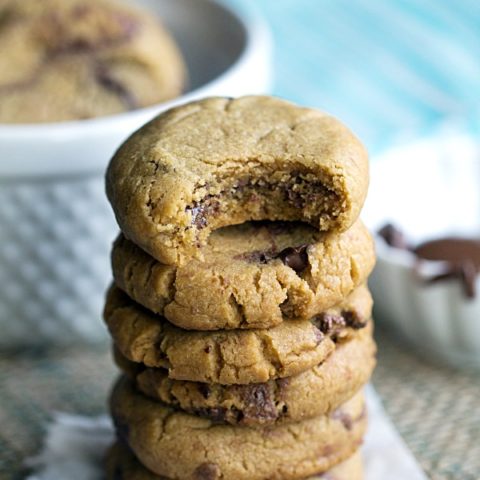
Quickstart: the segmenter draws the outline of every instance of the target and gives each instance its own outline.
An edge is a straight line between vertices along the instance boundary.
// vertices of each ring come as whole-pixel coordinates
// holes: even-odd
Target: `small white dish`
[[[227,4],[211,0],[129,0],[145,6],[158,15],[177,40],[186,59],[190,80],[188,92],[172,101],[127,113],[94,119],[50,124],[0,125],[0,320],[0,349],[14,349],[20,346],[43,345],[67,345],[80,340],[98,341],[106,338],[101,316],[104,292],[111,278],[109,255],[110,246],[118,230],[104,193],[104,170],[114,151],[127,136],[157,114],[175,105],[208,96],[232,96],[267,93],[271,82],[271,41],[268,29],[249,2]]]
[[[392,150],[372,161],[370,193],[364,211],[364,218],[368,226],[376,233],[385,223],[391,223],[405,233],[407,239],[414,245],[430,240],[449,236],[480,237],[480,154],[478,146],[471,137],[460,135],[446,135],[422,140],[410,145]],[[420,261],[411,251],[390,247],[381,237],[377,236],[377,265],[370,279],[370,285],[375,302],[375,316],[378,321],[389,326],[416,347],[418,351],[436,361],[440,360],[454,366],[463,367],[480,367],[480,277],[476,277],[477,296],[468,299],[461,282],[457,278],[432,283],[427,280],[443,270],[444,262]]]

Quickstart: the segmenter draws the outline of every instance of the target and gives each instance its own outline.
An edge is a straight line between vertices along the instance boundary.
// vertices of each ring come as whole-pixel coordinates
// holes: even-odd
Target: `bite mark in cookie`
[[[134,242],[159,261],[167,265],[183,265],[192,258],[202,258],[202,249],[212,232],[220,228],[250,221],[303,221],[320,231],[345,231],[356,221],[365,197],[368,183],[368,161],[366,151],[350,131],[335,119],[321,112],[300,107],[277,98],[252,96],[235,99],[212,98],[184,105],[164,113],[138,131],[119,149],[109,165],[107,176],[107,193],[121,228]]]

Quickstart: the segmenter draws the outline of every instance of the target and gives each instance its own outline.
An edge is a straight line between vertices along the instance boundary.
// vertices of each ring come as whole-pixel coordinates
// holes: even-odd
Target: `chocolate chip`
[[[344,328],[346,326],[346,322],[344,316],[327,313],[324,313],[317,316],[312,319],[312,323],[318,327],[322,333],[326,335],[330,335],[334,332]]]
[[[341,422],[346,430],[351,431],[351,430],[353,426],[353,421],[350,415],[346,413],[340,408],[336,410],[331,414],[331,418],[332,418]]]
[[[360,329],[366,327],[367,321],[360,315],[358,311],[354,310],[346,310],[342,312],[342,316],[347,326],[354,329]]]
[[[386,242],[389,245],[395,248],[407,250],[408,248],[408,244],[404,235],[401,231],[391,224],[387,224],[379,230],[378,233]]]
[[[208,354],[211,353],[212,349],[212,346],[211,345],[207,345],[204,349],[204,352]]]
[[[219,212],[220,208],[220,204],[214,195],[207,195],[202,201],[201,203],[195,202],[192,207],[188,207],[186,211],[191,213],[191,224],[195,226],[197,229],[201,229],[207,226],[208,222],[208,217],[213,216]]]
[[[199,416],[207,418],[217,423],[225,423],[227,412],[226,408],[222,407],[206,407],[204,408],[199,408],[193,409],[193,413]]]
[[[203,383],[199,383],[198,385],[198,389],[204,398],[207,399],[209,398],[211,394],[211,390],[208,384]]]
[[[307,251],[308,245],[304,244],[296,247],[289,247],[285,249],[278,254],[278,258],[282,260],[284,264],[293,269],[297,273],[301,273],[306,269],[309,264]]]
[[[272,397],[272,393],[268,385],[264,384],[253,384],[245,387],[242,397],[246,407],[243,410],[245,424],[250,420],[273,420],[278,416],[275,404]]]
[[[190,209],[191,214],[192,218],[191,222],[197,229],[201,229],[208,225],[204,207],[200,205],[199,206],[195,206]]]
[[[214,463],[204,463],[197,467],[193,473],[193,480],[217,480],[221,477],[221,473],[220,469],[218,465]]]

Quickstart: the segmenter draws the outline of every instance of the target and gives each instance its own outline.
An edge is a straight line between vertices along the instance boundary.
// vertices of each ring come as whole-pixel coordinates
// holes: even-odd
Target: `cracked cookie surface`
[[[212,233],[202,251],[203,261],[193,259],[179,267],[162,264],[121,235],[114,244],[112,252],[112,266],[115,283],[133,299],[155,313],[162,314],[172,323],[182,328],[200,330],[267,328],[275,326],[287,319],[305,320],[339,302],[355,288],[365,282],[374,265],[375,255],[372,237],[362,222],[358,221],[344,233],[322,233],[310,226],[299,223],[257,222],[222,228]]]
[[[148,470],[136,459],[134,455],[128,447],[120,442],[116,442],[108,451],[106,461],[106,480],[170,480],[165,477],[157,475]],[[353,455],[331,469],[324,473],[312,476],[305,480],[363,480],[363,468],[361,455],[360,451],[356,451]],[[215,480],[215,477],[209,476],[208,469],[204,472],[190,476],[191,480]]]
[[[159,368],[149,368],[130,362],[117,351],[114,353],[117,365],[136,383],[136,388],[148,397],[189,413],[207,418],[215,422],[236,425],[262,425],[292,422],[327,414],[352,397],[369,379],[375,365],[376,348],[372,335],[372,322],[368,326],[352,338],[337,345],[335,350],[320,364],[300,374],[286,378],[271,380],[265,383],[242,385],[224,385],[174,380],[170,379],[166,370]]]
[[[284,322],[270,329],[226,330],[208,332],[190,331],[178,328],[163,318],[138,305],[117,287],[112,287],[107,295],[104,317],[116,347],[127,359],[151,367],[162,367],[168,369],[168,375],[172,379],[225,384],[244,384],[265,382],[274,378],[282,378],[297,374],[319,364],[334,350],[337,343],[357,334],[359,329],[365,327],[371,316],[372,299],[366,286],[360,286],[341,304],[309,320]]]
[[[255,428],[213,424],[208,420],[174,410],[160,403],[156,403],[135,391],[131,382],[123,378],[115,385],[110,402],[110,408],[119,439],[129,446],[141,463],[154,473],[173,479],[214,479],[258,480],[268,478],[272,480],[301,479],[329,469],[352,455],[359,446],[366,424],[365,406],[363,393],[359,393],[329,415],[317,417],[292,424]]]
[[[212,98],[190,103],[164,113],[133,134],[114,155],[107,172],[107,194],[121,229],[128,238],[163,264],[180,265],[196,256],[201,258],[201,249],[211,232],[221,227],[257,220],[303,221],[322,231],[345,231],[355,222],[365,199],[368,183],[368,159],[365,149],[352,133],[336,119],[321,112],[301,107],[274,97],[253,96],[236,99]]]
[[[0,123],[24,123],[65,121],[109,115],[151,105],[180,95],[185,81],[185,69],[180,52],[169,34],[151,12],[134,8],[121,2],[106,0],[1,0],[0,5],[0,41],[2,48],[0,59]]]

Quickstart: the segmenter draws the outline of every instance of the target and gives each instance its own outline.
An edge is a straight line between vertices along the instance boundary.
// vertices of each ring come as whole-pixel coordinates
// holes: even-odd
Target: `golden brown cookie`
[[[319,111],[303,108],[278,98],[262,96],[252,96],[236,99],[212,98],[190,103],[164,113],[133,134],[115,154],[107,171],[107,193],[121,229],[128,238],[163,264],[178,265],[202,254],[199,247],[205,243],[210,233],[218,228],[254,220],[303,221],[322,231],[345,231],[355,222],[365,199],[369,179],[367,153],[357,138],[339,121]]]
[[[110,407],[118,435],[132,450],[141,463],[154,473],[174,479],[207,478],[212,480],[219,479],[254,480],[268,478],[272,480],[301,479],[329,469],[352,455],[361,442],[366,426],[365,404],[363,394],[358,394],[329,415],[306,420],[292,424],[257,428],[217,425],[206,419],[180,412],[147,398],[135,391],[131,382],[123,377],[116,385],[111,396]]]
[[[166,370],[158,368],[146,368],[141,365],[130,362],[117,351],[115,353],[116,364],[135,382],[138,389],[148,397],[189,413],[208,418],[214,422],[244,425],[252,425],[294,422],[313,417],[328,414],[350,398],[368,381],[375,365],[376,348],[371,334],[372,322],[353,339],[340,343],[324,362],[300,374],[287,378],[271,380],[269,382],[245,385],[224,385],[174,380],[170,379]]]
[[[170,480],[165,477],[157,475],[148,470],[136,459],[134,455],[128,447],[120,442],[116,442],[109,450],[106,459],[106,480]],[[363,468],[361,454],[359,450],[350,457],[334,467],[327,472],[310,477],[305,480],[363,480]],[[192,480],[211,480],[207,470],[205,474],[199,474],[191,477]]]
[[[212,233],[202,251],[204,262],[194,259],[179,267],[161,264],[123,236],[119,237],[113,246],[112,265],[116,285],[136,301],[152,311],[165,316],[172,323],[185,329],[206,330],[241,328],[270,328],[289,318],[304,320],[338,303],[355,288],[365,282],[374,265],[375,255],[372,237],[362,222],[358,221],[344,233],[322,233],[306,224],[269,222],[250,223],[219,229]]]
[[[1,0],[0,5],[0,42],[2,46],[0,58],[0,123],[23,123],[64,121],[108,115],[154,104],[179,95],[184,84],[185,72],[181,55],[173,40],[151,12],[136,9],[125,3],[107,0]]]
[[[270,329],[216,331],[212,332],[187,331],[174,326],[162,317],[154,314],[137,304],[118,288],[112,287],[107,295],[104,317],[115,344],[120,351],[127,359],[153,367],[167,368],[169,377],[173,379],[226,384],[242,384],[266,382],[271,379],[291,376],[318,365],[335,349],[336,341],[344,337],[354,336],[368,321],[371,316],[372,300],[367,288],[363,286],[357,289],[341,304],[308,321],[288,321]]]

